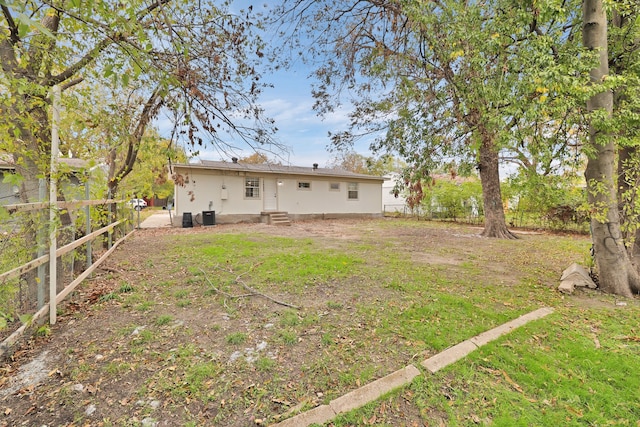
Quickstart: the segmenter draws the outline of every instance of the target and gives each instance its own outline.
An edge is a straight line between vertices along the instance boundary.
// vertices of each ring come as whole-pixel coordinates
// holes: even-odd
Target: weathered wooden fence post
[[[57,228],[57,168],[59,145],[59,130],[58,128],[60,120],[60,102],[61,92],[60,87],[56,85],[52,89],[53,99],[53,106],[51,144],[51,159],[49,193],[50,246],[49,253],[49,310],[50,324],[54,325],[56,322],[57,307],[56,306],[57,282],[57,242],[56,238]]]
[[[38,266],[37,271],[38,282],[37,285],[37,308],[40,309],[45,305],[46,266],[43,264]],[[47,228],[43,227],[38,227],[37,234],[37,256],[39,258],[45,255],[47,243]],[[39,203],[45,203],[47,198],[46,189],[46,180],[42,178],[39,181]],[[37,214],[42,222],[46,224],[46,211],[39,211]]]

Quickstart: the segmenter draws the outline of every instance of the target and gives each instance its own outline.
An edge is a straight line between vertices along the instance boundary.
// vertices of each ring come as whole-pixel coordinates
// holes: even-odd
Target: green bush
[[[482,190],[480,181],[475,178],[467,178],[458,181],[443,179],[435,179],[433,185],[423,190],[425,195],[421,205],[428,217],[433,218],[451,219],[455,221],[459,219],[475,217],[482,215]]]

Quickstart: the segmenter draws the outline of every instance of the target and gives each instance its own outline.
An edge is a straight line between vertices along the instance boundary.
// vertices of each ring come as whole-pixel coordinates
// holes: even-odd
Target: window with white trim
[[[349,182],[351,183],[347,183],[347,196],[348,200],[358,200],[358,183]]]
[[[305,181],[298,181],[298,190],[311,190],[311,182]]]
[[[260,199],[260,178],[247,177],[245,180],[245,198],[252,199]]]
[[[332,191],[340,191],[340,183],[338,182],[330,182],[329,185],[329,190]]]

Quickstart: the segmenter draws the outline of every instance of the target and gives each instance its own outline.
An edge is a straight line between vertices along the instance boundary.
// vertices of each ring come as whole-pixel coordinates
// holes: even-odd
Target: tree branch
[[[114,33],[107,36],[75,63],[70,66],[58,75],[50,77],[42,84],[46,86],[52,86],[60,83],[72,77],[87,65],[95,60],[101,52],[111,45],[126,41],[126,36],[121,33]],[[137,13],[136,18],[139,21],[163,5],[170,3],[173,0],[158,0]],[[49,5],[62,13],[68,14],[67,12],[55,7],[51,3]],[[74,18],[80,20],[80,18],[76,17]]]
[[[226,296],[233,298],[237,298],[256,295],[260,296],[273,302],[280,305],[295,309],[300,309],[300,307],[291,304],[286,302],[281,301],[262,293],[252,288],[242,281],[241,278],[245,275],[251,272],[254,268],[258,266],[259,264],[254,265],[248,270],[236,276],[234,282],[241,285],[245,289],[252,293],[248,294],[235,296],[220,291],[212,285],[211,281],[208,278],[205,271],[201,269],[200,270],[205,276],[205,278],[207,281],[216,291],[221,293]],[[228,273],[233,274],[233,271],[229,270],[225,270],[221,268],[216,266],[216,268],[220,270]]]
[[[127,141],[128,146],[125,160],[123,164],[120,168],[117,173],[109,174],[110,178],[108,184],[111,193],[115,194],[118,187],[123,178],[131,172],[136,161],[140,144],[148,125],[156,115],[163,103],[162,93],[159,85],[150,96],[144,106],[143,110],[138,119],[135,130],[128,136]],[[113,169],[112,172],[115,171],[115,157],[112,164]]]
[[[9,75],[13,75],[17,74],[18,64],[16,60],[14,51],[13,46],[8,39],[0,39],[0,61],[2,64],[2,70]]]
[[[84,81],[84,77],[79,77],[77,78],[72,80],[64,83],[65,84],[61,85],[61,91],[63,92],[68,89]]]
[[[6,5],[2,5],[2,10],[6,21],[9,28],[10,34],[9,40],[11,41],[11,45],[17,45],[20,41],[19,33],[18,32],[18,28],[13,18],[9,9]]]
[[[69,79],[97,58],[100,53],[113,43],[124,40],[124,38],[120,35],[115,35],[112,37],[107,37],[100,42],[75,63],[59,74],[48,78],[42,84],[45,86],[53,86],[61,83]]]
[[[254,293],[247,294],[233,295],[225,292],[219,289],[214,285],[213,284],[208,277],[205,271],[201,269],[199,269],[204,275],[205,276],[205,280],[209,283],[210,287],[214,289],[217,293],[221,294],[229,298],[235,299],[242,298],[255,295]]]

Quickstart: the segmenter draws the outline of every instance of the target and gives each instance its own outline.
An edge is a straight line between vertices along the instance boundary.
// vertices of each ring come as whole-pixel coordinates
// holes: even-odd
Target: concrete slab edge
[[[466,340],[439,353],[423,361],[421,365],[433,373],[465,357],[470,353],[478,348],[471,340]]]
[[[289,418],[271,426],[272,427],[291,427],[308,426],[312,424],[319,424],[321,425],[331,420],[337,415],[329,405],[322,405],[301,413],[293,417]]]
[[[553,313],[553,309],[546,307],[525,314],[508,322],[460,343],[422,362],[421,365],[433,373],[463,358],[476,349],[494,340],[531,321],[539,319]]]
[[[395,389],[410,383],[416,376],[420,375],[420,371],[413,365],[408,366],[359,388],[331,401],[329,405],[336,414],[344,413],[360,407],[368,403],[377,399],[385,394],[390,392]]]
[[[488,331],[482,333],[469,340],[479,347],[488,343],[494,340],[531,321],[544,317],[554,311],[550,308],[545,307],[523,315]]]
[[[331,420],[337,415],[360,407],[398,388],[408,384],[422,372],[412,365],[408,366],[363,386],[331,401],[328,405],[322,405],[273,425],[270,427],[294,427],[307,426],[313,424],[323,424]]]
[[[361,387],[333,400],[327,405],[319,406],[272,425],[271,427],[301,427],[313,424],[323,424],[329,421],[339,414],[361,407],[398,388],[408,384],[421,373],[415,366],[409,365],[401,369]],[[433,373],[463,358],[476,349],[498,338],[531,321],[539,319],[553,313],[553,309],[545,307],[526,314],[447,349],[430,358],[423,361],[421,365]]]

